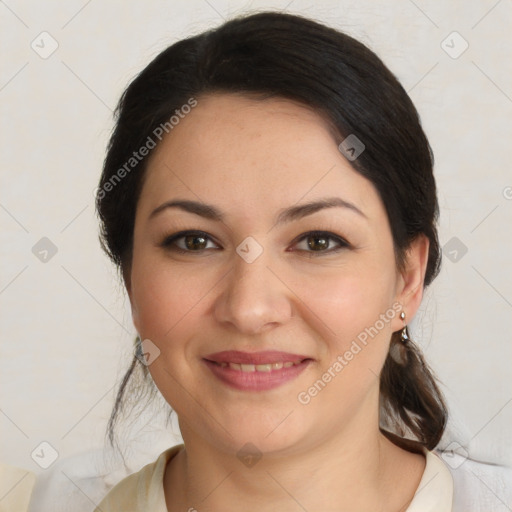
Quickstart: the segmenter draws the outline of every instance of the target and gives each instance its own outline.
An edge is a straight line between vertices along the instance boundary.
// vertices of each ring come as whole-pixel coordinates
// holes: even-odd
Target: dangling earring
[[[401,340],[403,344],[407,344],[407,343],[410,339],[408,335],[406,321],[405,323],[405,318],[406,316],[404,311],[403,310],[400,314],[400,317],[403,322],[404,322],[404,326],[401,333]]]

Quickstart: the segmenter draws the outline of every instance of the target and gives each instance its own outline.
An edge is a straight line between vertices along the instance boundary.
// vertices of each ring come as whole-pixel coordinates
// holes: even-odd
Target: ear
[[[402,305],[402,309],[406,315],[406,322],[410,321],[416,313],[421,303],[423,295],[424,279],[428,260],[429,250],[429,240],[424,234],[420,234],[415,238],[406,251],[405,258],[404,267],[399,274],[396,300]],[[396,328],[401,328],[402,324]]]

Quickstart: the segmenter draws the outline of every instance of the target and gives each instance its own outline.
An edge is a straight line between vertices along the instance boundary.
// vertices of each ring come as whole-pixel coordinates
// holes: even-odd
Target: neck
[[[244,504],[244,512],[318,510],[345,512],[357,510],[405,510],[416,490],[424,470],[424,456],[407,452],[390,442],[380,431],[377,422],[370,428],[361,429],[359,424],[350,425],[337,435],[283,457],[265,453],[257,463],[247,467],[237,457],[226,454],[204,440],[196,437],[190,438],[190,432],[186,427],[181,429],[186,446],[171,462],[167,469],[164,481],[165,493],[169,511],[185,510],[239,512],[240,502]]]

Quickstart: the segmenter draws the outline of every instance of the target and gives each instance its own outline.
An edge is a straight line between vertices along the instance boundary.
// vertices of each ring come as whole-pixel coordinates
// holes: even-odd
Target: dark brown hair
[[[355,170],[372,182],[384,203],[392,231],[397,267],[403,268],[407,249],[415,238],[423,234],[429,239],[429,254],[424,285],[428,286],[439,272],[440,252],[436,226],[438,211],[432,152],[421,125],[418,113],[404,89],[375,53],[349,35],[304,17],[278,12],[262,12],[232,19],[217,28],[177,42],[164,50],[132,81],[121,97],[116,112],[117,120],[109,145],[99,186],[96,204],[101,223],[101,245],[126,279],[130,269],[135,212],[143,180],[147,157],[127,169],[126,162],[172,114],[191,100],[212,93],[238,93],[265,98],[278,97],[296,101],[312,109],[328,121],[339,143],[352,134],[364,144],[365,150],[351,164]],[[394,333],[380,379],[382,431],[396,442],[411,449],[420,445],[432,450],[439,441],[447,422],[447,410],[439,388],[415,343],[401,344],[398,333]],[[108,431],[111,443],[118,412],[122,409],[123,397],[132,374],[138,367],[144,381],[151,381],[146,369],[135,357],[121,384],[109,424]],[[401,440],[405,436],[417,441],[415,445]],[[122,179],[115,179],[123,167]]]

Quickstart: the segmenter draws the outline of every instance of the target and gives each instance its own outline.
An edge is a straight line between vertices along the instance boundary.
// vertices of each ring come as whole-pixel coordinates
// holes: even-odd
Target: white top
[[[26,505],[30,496],[29,512],[93,512],[100,502],[113,499],[112,489],[124,479],[131,478],[132,485],[141,487],[139,493],[130,491],[132,500],[124,509],[120,507],[117,511],[130,512],[140,510],[142,500],[147,499],[148,487],[144,490],[141,468],[159,484],[152,484],[155,491],[153,503],[158,503],[150,512],[166,511],[162,492],[158,506],[159,488],[163,486],[163,477],[167,460],[181,448],[167,448],[181,441],[165,438],[165,433],[155,434],[149,446],[146,440],[140,442],[140,448],[137,453],[137,441],[132,441],[130,460],[127,465],[122,464],[114,452],[103,447],[96,450],[87,450],[59,460],[50,468],[38,474],[34,487],[33,480],[36,475],[26,477],[20,482],[23,475],[10,467],[0,474],[0,506],[0,512],[27,512]],[[427,464],[414,501],[410,505],[408,511],[431,510],[436,507],[428,501],[431,497],[435,500],[442,481],[446,481],[444,468],[449,470],[454,482],[453,504],[451,512],[498,512],[512,510],[512,468],[495,462],[479,461],[446,449],[436,448],[435,452],[426,454]],[[432,468],[439,467],[439,462],[446,464],[438,476]],[[500,443],[500,448],[505,454],[509,447]],[[155,463],[147,465],[148,461],[157,459]]]
[[[168,462],[183,446],[183,444],[165,450],[156,461],[146,465],[139,471],[121,480],[107,495],[100,503],[94,512],[143,512],[149,511],[156,512],[167,512],[163,483],[165,469]],[[452,512],[453,488],[453,480],[450,472],[440,457],[433,452],[425,451],[426,463],[424,472],[415,495],[406,512]]]
[[[167,448],[181,442],[178,438],[174,440],[167,430],[151,433],[149,440],[142,437],[130,441],[130,450],[126,465],[121,460],[117,452],[104,446],[96,449],[89,449],[58,460],[49,468],[29,477],[10,467],[0,468],[0,512],[93,512],[101,501],[113,498],[110,493],[117,484],[127,478],[132,478],[133,485],[139,485],[136,480],[142,480],[140,473],[141,468],[159,483],[153,486],[157,493],[155,497],[157,504],[159,488],[163,486],[164,465],[180,448]],[[450,512],[501,512],[512,511],[512,464],[501,464],[491,457],[486,461],[472,459],[466,451],[463,455],[448,449],[457,442],[448,436],[443,448],[437,447],[433,453],[426,453],[427,463],[416,497],[409,507],[408,512],[416,512],[420,506],[431,507],[429,495],[435,495],[442,481],[446,481],[444,469],[448,469],[453,479],[453,506]],[[128,512],[141,510],[140,505],[133,505],[143,499],[145,491],[141,484],[140,498],[136,497],[125,509],[119,507],[119,511]],[[494,448],[504,455],[510,453],[510,446],[497,439]],[[165,512],[163,498],[159,507],[152,510]],[[439,467],[439,462],[444,464],[439,475],[432,468]],[[26,506],[30,496],[30,504],[27,511]],[[148,466],[148,462],[153,461],[157,461]]]
[[[0,512],[25,512],[28,508],[30,499],[36,480],[36,476],[33,472],[12,466],[10,466],[0,463]]]

